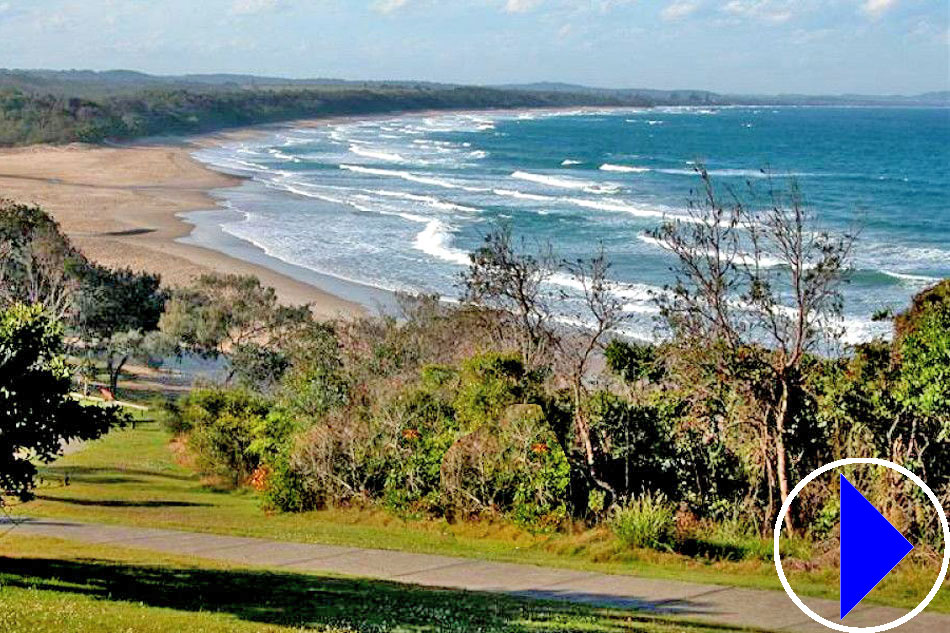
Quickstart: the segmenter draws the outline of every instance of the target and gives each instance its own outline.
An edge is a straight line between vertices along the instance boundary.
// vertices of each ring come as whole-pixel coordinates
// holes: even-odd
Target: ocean
[[[648,231],[683,213],[699,180],[693,166],[702,162],[722,187],[765,186],[765,169],[778,184],[794,177],[825,231],[860,230],[852,274],[844,290],[846,341],[854,343],[889,334],[889,324],[870,319],[878,309],[904,309],[912,295],[950,273],[950,110],[937,108],[769,107],[764,106],[559,112],[453,113],[343,122],[314,127],[281,127],[256,138],[199,150],[195,158],[217,169],[249,178],[242,186],[217,192],[222,209],[187,215],[197,228],[190,240],[246,256],[260,248],[259,263],[313,273],[313,281],[336,293],[343,287],[437,293],[451,300],[459,294],[458,282],[469,256],[492,227],[505,222],[529,244],[550,242],[561,258],[588,258],[601,242],[612,261],[611,276],[630,316],[625,332],[645,340],[657,336],[655,293],[672,280],[673,255],[649,238]],[[571,280],[560,275],[553,280],[568,296],[560,305],[565,321],[577,318]],[[357,299],[369,303],[374,292],[357,293]]]

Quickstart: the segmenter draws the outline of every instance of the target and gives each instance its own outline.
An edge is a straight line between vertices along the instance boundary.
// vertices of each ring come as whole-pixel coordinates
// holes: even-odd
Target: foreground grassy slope
[[[394,583],[303,574],[275,573],[249,567],[227,566],[193,558],[161,556],[150,552],[109,547],[81,546],[53,539],[8,536],[0,539],[0,631],[40,633],[107,633],[114,632],[159,633],[276,632],[310,629],[333,633],[403,631],[564,632],[715,633],[733,630],[634,614],[629,612],[531,601],[476,593],[422,589]]]
[[[37,501],[13,507],[19,515],[188,530],[294,541],[414,551],[726,585],[780,590],[771,560],[718,561],[623,547],[606,529],[580,530],[571,534],[535,535],[507,524],[489,522],[449,524],[443,521],[405,521],[378,510],[351,508],[296,514],[269,515],[261,511],[257,497],[250,491],[230,492],[208,486],[182,462],[183,458],[168,434],[153,423],[142,423],[135,430],[120,430],[41,470],[42,480]],[[937,573],[905,561],[867,600],[899,607],[914,607],[929,590]],[[785,568],[795,589],[804,595],[838,599],[838,574],[828,566],[812,571],[808,566],[789,564]],[[950,591],[942,590],[930,608],[950,613]]]

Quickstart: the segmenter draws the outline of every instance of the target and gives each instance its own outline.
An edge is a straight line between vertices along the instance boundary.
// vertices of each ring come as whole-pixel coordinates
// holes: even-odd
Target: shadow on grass
[[[134,501],[107,499],[87,499],[60,497],[45,495],[36,495],[36,500],[42,500],[80,506],[103,507],[132,508],[164,508],[187,507],[212,507],[213,504],[195,502],[173,501]]]
[[[67,466],[45,466],[40,468],[40,475],[48,479],[62,479],[68,476],[75,481],[83,481],[87,478],[96,483],[100,482],[90,478],[106,475],[119,475],[162,478],[180,481],[195,481],[195,475],[183,475],[160,472],[149,470],[111,467],[107,468],[97,467]]]
[[[741,544],[695,538],[689,538],[678,543],[676,549],[678,553],[694,558],[703,558],[718,561],[724,560],[731,561],[740,561],[750,559],[761,559],[760,549],[748,544]]]
[[[92,560],[60,560],[0,557],[0,585],[80,595],[102,600],[129,602],[181,611],[226,613],[248,622],[307,628],[339,627],[375,631],[510,631],[514,633],[665,630],[663,619],[622,611],[598,611],[597,620],[589,607],[533,601],[491,594],[417,588],[390,582],[244,570],[232,571],[122,564]],[[679,622],[669,630],[682,631],[730,631],[735,629]]]

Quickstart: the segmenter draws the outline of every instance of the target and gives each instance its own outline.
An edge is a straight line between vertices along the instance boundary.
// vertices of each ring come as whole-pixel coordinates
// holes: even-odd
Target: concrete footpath
[[[658,614],[678,616],[702,622],[795,633],[822,633],[829,630],[807,618],[783,592],[737,588],[597,573],[404,552],[288,542],[157,529],[138,528],[46,520],[28,520],[15,528],[14,534],[54,537],[94,544],[138,548],[303,573],[332,573],[393,581],[422,586],[502,593],[519,596],[643,610]],[[903,616],[907,611],[862,604],[841,623],[853,627],[878,626]],[[901,633],[950,633],[950,615],[925,612],[910,623],[898,629]],[[805,603],[828,620],[837,621],[838,605],[835,601],[805,598]]]

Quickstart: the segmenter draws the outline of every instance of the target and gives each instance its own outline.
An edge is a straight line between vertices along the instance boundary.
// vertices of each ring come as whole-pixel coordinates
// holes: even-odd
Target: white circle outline
[[[905,624],[921,613],[935,597],[942,587],[950,566],[950,525],[946,514],[938,498],[929,486],[916,475],[902,466],[886,460],[875,458],[847,458],[827,464],[809,474],[794,488],[785,501],[775,522],[773,550],[776,571],[786,593],[801,611],[814,621],[828,628],[845,633],[882,633]],[[810,609],[793,591],[784,573],[781,562],[780,549],[780,539],[782,525],[793,501],[807,485],[826,472],[843,466],[867,464],[882,466],[898,472],[911,480],[926,493],[937,510],[941,521],[944,537],[944,554],[941,571],[933,587],[925,599],[914,609],[900,618],[889,623],[867,627],[852,627],[827,620]]]

